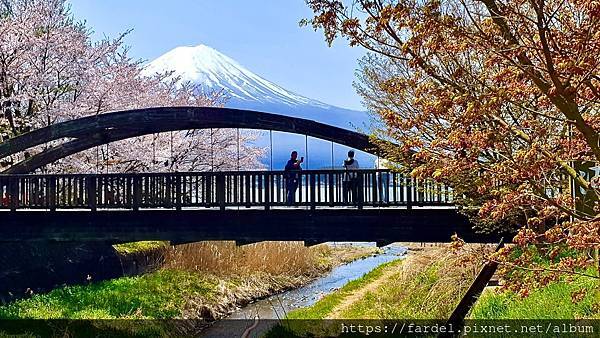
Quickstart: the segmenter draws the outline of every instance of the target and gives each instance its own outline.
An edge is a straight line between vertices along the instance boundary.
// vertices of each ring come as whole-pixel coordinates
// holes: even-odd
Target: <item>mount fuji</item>
[[[173,71],[172,77],[180,77],[180,81],[193,83],[210,90],[224,90],[227,97],[226,107],[262,111],[308,119],[352,130],[363,127],[369,120],[366,112],[351,110],[333,106],[303,96],[288,90],[252,72],[233,59],[208,46],[200,45],[193,47],[184,46],[175,48],[147,64],[143,71],[144,75]],[[306,146],[304,138],[294,135],[287,135],[277,140],[277,145],[274,150],[274,156],[279,164],[289,156],[289,149],[298,149],[301,153]],[[331,165],[331,146],[318,145],[317,147],[311,146],[311,168]],[[264,146],[264,139],[258,143]],[[336,156],[341,160],[341,154]]]
[[[366,113],[332,106],[300,95],[285,89],[252,72],[236,61],[214,49],[204,45],[192,47],[178,47],[157,58],[148,64],[144,71],[145,75],[169,71],[173,71],[173,76],[179,76],[182,82],[191,82],[212,90],[224,90],[229,99],[226,106],[231,108],[250,109],[311,119],[321,122],[333,124],[340,127],[352,129],[352,125],[358,126],[368,121]]]

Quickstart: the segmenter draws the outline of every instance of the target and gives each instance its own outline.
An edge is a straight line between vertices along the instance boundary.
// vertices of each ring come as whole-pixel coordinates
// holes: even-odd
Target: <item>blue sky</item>
[[[85,20],[95,32],[94,38],[114,37],[128,29],[134,29],[125,41],[131,48],[130,54],[136,58],[151,60],[178,46],[204,44],[212,47],[233,58],[252,71],[288,89],[308,97],[341,107],[362,110],[360,99],[352,86],[358,64],[357,60],[364,54],[364,50],[348,47],[345,41],[339,40],[331,48],[326,45],[321,32],[315,32],[311,27],[298,27],[299,19],[310,17],[311,13],[302,0],[161,0],[70,0],[74,16],[79,20]]]

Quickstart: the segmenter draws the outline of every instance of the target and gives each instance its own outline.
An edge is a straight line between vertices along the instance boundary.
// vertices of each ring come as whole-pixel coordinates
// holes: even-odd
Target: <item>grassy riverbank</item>
[[[454,309],[481,268],[483,254],[491,251],[491,247],[472,246],[456,254],[443,247],[430,247],[415,246],[406,259],[395,261],[382,265],[361,278],[324,297],[311,307],[296,310],[288,314],[287,318],[293,319],[446,319]],[[488,287],[470,314],[471,319],[600,319],[600,285],[597,279],[580,276],[568,278],[532,291],[529,297],[523,298],[509,291],[498,292]],[[291,322],[288,328],[302,335],[308,332],[318,335],[328,331],[313,331],[314,327],[303,327],[303,322]],[[581,299],[575,301],[574,297],[580,289],[587,291]],[[276,334],[282,332],[272,331]]]
[[[380,266],[361,278],[347,284],[340,289],[326,296],[310,307],[293,311],[288,314],[287,319],[294,319],[283,326],[272,328],[267,337],[290,336],[326,336],[339,334],[339,328],[335,322],[325,322],[316,326],[311,321],[292,321],[296,319],[376,319],[421,319],[446,318],[455,307],[477,273],[479,264],[476,259],[476,254],[454,254],[443,246],[415,246],[411,244],[409,254],[406,258],[396,260]],[[481,247],[477,252],[490,249]]]
[[[479,265],[474,254],[454,254],[442,247],[425,247],[418,251],[412,251],[407,258],[385,264],[372,271],[360,279],[349,283],[339,290],[325,297],[311,307],[294,311],[289,314],[288,319],[377,319],[400,318],[426,319],[447,317],[459,301],[461,296],[466,290],[477,273]]]
[[[54,318],[85,319],[148,319],[191,318],[209,321],[222,317],[236,306],[242,305],[254,299],[299,286],[313,279],[341,263],[373,254],[376,248],[341,246],[331,247],[324,245],[307,248],[300,243],[267,242],[238,247],[234,243],[222,242],[204,242],[173,247],[149,243],[130,246],[129,251],[140,252],[131,248],[148,246],[153,250],[163,250],[164,266],[157,271],[136,277],[128,277],[78,286],[61,287],[46,294],[41,294],[0,307],[0,319],[43,319]]]

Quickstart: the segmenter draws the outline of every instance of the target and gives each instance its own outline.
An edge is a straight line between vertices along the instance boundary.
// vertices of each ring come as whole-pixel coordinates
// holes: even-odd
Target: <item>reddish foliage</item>
[[[487,0],[371,1],[307,0],[307,4],[315,13],[315,18],[304,22],[324,31],[328,44],[340,35],[372,52],[362,60],[358,89],[369,109],[382,122],[374,128],[375,136],[396,142],[399,146],[388,146],[388,157],[411,169],[411,175],[423,178],[434,178],[451,186],[467,211],[477,209],[469,214],[488,232],[500,228],[521,228],[514,242],[523,249],[519,257],[500,255],[511,266],[503,272],[514,281],[515,290],[526,290],[526,285],[541,285],[555,279],[557,274],[577,272],[594,262],[563,254],[577,249],[580,258],[600,247],[600,231],[597,219],[599,189],[576,165],[585,161],[600,162],[600,58],[600,2],[576,0]],[[531,245],[545,249],[555,262],[549,267],[536,264],[528,249]],[[575,182],[587,196],[585,200],[571,196],[570,182]],[[538,277],[513,271],[516,265],[533,268]]]

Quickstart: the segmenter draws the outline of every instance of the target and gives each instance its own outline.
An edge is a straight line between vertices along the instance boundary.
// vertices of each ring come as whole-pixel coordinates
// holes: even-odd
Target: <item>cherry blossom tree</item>
[[[100,41],[92,41],[90,29],[82,22],[75,22],[65,0],[3,0],[0,4],[0,128],[2,139],[13,137],[34,129],[71,119],[118,110],[162,106],[220,106],[226,101],[224,93],[203,91],[200,86],[184,83],[166,73],[148,77],[142,76],[143,62],[128,57],[128,50],[122,42],[127,32],[114,39],[106,38]],[[74,172],[197,170],[247,168],[261,168],[259,160],[265,150],[251,145],[257,134],[248,132],[239,133],[235,130],[193,130],[158,134],[124,140],[76,154],[47,167],[45,171]],[[2,160],[5,166],[23,158],[21,154],[13,158]],[[37,151],[59,144],[62,140],[33,149]],[[237,153],[239,143],[240,159],[231,155]]]
[[[544,283],[557,278],[556,272],[578,272],[594,262],[583,254],[575,258],[564,253],[570,250],[597,255],[600,244],[600,220],[597,215],[599,190],[587,167],[600,161],[599,117],[600,99],[600,0],[375,0],[307,0],[307,4],[314,12],[314,17],[301,23],[322,30],[329,45],[338,37],[346,38],[351,46],[361,46],[370,52],[362,61],[357,87],[369,109],[381,122],[374,129],[376,138],[394,141],[399,146],[387,147],[388,157],[412,169],[411,175],[443,181],[453,187],[462,210],[478,222],[478,230],[520,229],[516,239],[522,254],[510,264],[539,271],[554,272],[532,278],[526,283],[515,283],[517,288],[535,282]],[[539,251],[550,259],[550,265],[536,266],[528,249]],[[502,251],[500,257],[507,265],[516,252],[514,246]],[[524,276],[515,273],[515,281]]]

